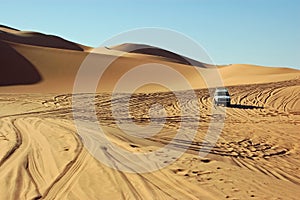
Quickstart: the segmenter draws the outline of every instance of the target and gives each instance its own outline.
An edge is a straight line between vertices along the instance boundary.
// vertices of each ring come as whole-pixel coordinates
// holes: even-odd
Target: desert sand
[[[300,97],[300,70],[237,64],[217,67],[219,72],[232,97],[231,106],[227,108],[215,108],[226,115],[222,131],[215,145],[210,148],[210,144],[203,142],[209,126],[217,116],[212,114],[213,105],[204,81],[190,64],[176,54],[160,49],[130,52],[139,44],[125,44],[101,49],[93,53],[100,60],[118,57],[100,80],[95,99],[98,121],[110,141],[128,152],[137,153],[154,152],[164,160],[171,163],[160,170],[147,173],[129,173],[111,168],[95,158],[85,147],[83,139],[79,134],[73,120],[72,95],[74,81],[80,65],[92,50],[92,48],[70,42],[61,38],[38,33],[28,32],[1,26],[0,31],[0,173],[0,199],[297,199],[300,194]],[[167,65],[181,73],[190,83],[198,98],[189,100],[188,90],[178,85],[178,92],[187,99],[180,105],[172,92],[155,84],[140,88],[130,96],[130,118],[122,118],[122,122],[132,120],[139,125],[147,125],[151,120],[148,111],[152,104],[159,103],[164,107],[167,117],[162,130],[157,134],[143,138],[125,134],[116,124],[119,119],[112,115],[111,106],[116,106],[119,112],[118,116],[127,116],[122,106],[126,89],[112,101],[111,91],[122,75],[136,66],[148,63],[156,63]],[[194,131],[196,126],[197,134],[191,141],[174,140],[173,137],[183,121],[190,125],[184,130],[187,134]],[[158,150],[170,143],[175,149],[188,149],[180,158],[171,158]],[[197,105],[200,109],[200,121],[192,116],[179,117],[182,109],[196,109]],[[131,161],[126,158],[114,157],[108,150],[105,155],[112,162],[118,162],[125,165]],[[210,65],[197,61],[197,69],[204,72],[210,69]],[[81,93],[82,108],[86,107],[85,100],[89,94]],[[210,153],[204,158],[199,156],[199,151]],[[155,119],[159,122],[161,116],[157,115]],[[170,84],[177,85],[172,80],[168,80]],[[87,117],[81,121],[92,121]],[[141,136],[146,133],[136,132]],[[148,76],[155,76],[154,72]],[[117,57],[121,52],[123,56]]]

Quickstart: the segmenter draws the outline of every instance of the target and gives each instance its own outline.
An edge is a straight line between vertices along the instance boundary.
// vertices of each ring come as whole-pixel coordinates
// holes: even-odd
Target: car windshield
[[[218,93],[217,91],[217,96],[229,96],[229,93],[226,91],[219,91]]]

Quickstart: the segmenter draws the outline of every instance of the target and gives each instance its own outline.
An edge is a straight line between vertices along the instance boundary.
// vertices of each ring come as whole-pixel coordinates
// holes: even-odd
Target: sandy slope
[[[277,68],[257,66],[253,65],[238,64],[234,64],[232,65],[227,66],[223,67],[220,67],[220,72],[222,76],[225,85],[238,85],[245,84],[264,83],[282,81],[292,79],[300,79],[299,70],[287,68]]]
[[[71,95],[50,96],[30,95],[1,95],[1,107],[8,107],[6,111],[1,113],[1,147],[0,161],[1,191],[10,191],[0,194],[2,199],[29,199],[41,196],[46,199],[96,199],[101,198],[160,199],[248,199],[252,197],[259,199],[296,199],[300,189],[299,160],[300,151],[298,130],[300,121],[299,112],[299,80],[276,83],[229,87],[233,97],[233,105],[226,110],[227,116],[223,132],[216,145],[212,150],[209,159],[202,159],[197,156],[204,135],[211,117],[209,109],[203,109],[199,130],[197,135],[186,154],[164,169],[152,173],[138,174],[126,173],[114,170],[97,161],[85,150],[73,124],[70,104]],[[147,114],[143,113],[146,101],[150,104],[156,101],[166,106],[169,118],[163,131],[152,137],[145,139],[135,139],[122,133],[114,124],[107,101],[109,94],[100,94],[97,98],[99,109],[98,114],[101,123],[111,141],[129,151],[136,152],[148,152],[156,149],[169,142],[172,138],[172,134],[180,124],[176,117],[178,106],[171,93],[160,93],[146,96],[140,94],[133,97],[132,102],[132,113],[137,123],[147,123]],[[200,106],[206,108],[210,108],[211,102],[205,90],[198,90]],[[171,141],[176,146],[183,149],[187,143],[183,141]],[[191,118],[189,122],[192,130],[196,122]],[[182,107],[195,105],[192,101]],[[122,163],[131,162],[125,159]],[[122,102],[122,97],[117,100]]]
[[[300,71],[284,68],[272,68],[249,65],[232,65],[219,67],[219,71],[232,96],[232,105],[226,109],[222,107],[213,108],[207,91],[204,82],[192,67],[181,62],[177,56],[160,49],[153,52],[127,52],[132,47],[128,44],[110,49],[104,48],[95,53],[96,58],[103,61],[118,56],[121,51],[125,53],[108,68],[101,80],[95,102],[98,120],[106,135],[112,143],[131,153],[142,153],[155,152],[162,160],[171,164],[163,169],[149,173],[127,173],[110,168],[94,158],[85,148],[83,137],[78,135],[73,119],[71,91],[76,73],[81,63],[87,57],[89,49],[56,37],[21,31],[7,27],[0,27],[0,60],[6,65],[1,65],[1,71],[9,74],[3,82],[11,85],[1,83],[0,96],[0,199],[189,199],[297,199],[300,194],[300,148],[299,144],[300,106]],[[196,90],[197,98],[191,98],[188,92],[172,79],[167,82],[180,89],[185,101],[180,104],[172,92],[161,92],[167,89],[155,85],[140,88],[139,92],[130,97],[130,118],[124,105],[127,99],[126,94],[119,94],[111,102],[111,94],[103,91],[112,91],[114,85],[120,77],[134,67],[148,62],[168,65],[182,74]],[[121,121],[125,127],[131,128],[131,117],[135,124],[144,126],[150,123],[149,108],[156,103],[162,104],[165,109],[167,116],[163,129],[157,134],[143,138],[138,137],[149,133],[137,131],[129,135],[117,128],[116,121]],[[218,115],[212,115],[212,109],[216,109],[221,113],[227,113],[222,134],[211,150],[209,142],[203,143],[209,124],[218,122]],[[37,71],[42,80],[29,79],[35,84],[20,85],[19,71],[18,67],[26,67]],[[116,150],[101,148],[109,161],[125,166],[133,161],[119,154],[112,154]],[[183,122],[188,124],[184,133],[189,134],[197,129],[197,134],[192,141],[173,139],[174,135]],[[189,150],[178,159],[157,150],[170,142],[173,148]],[[80,110],[82,112],[81,122],[94,120],[85,114],[87,94],[81,94]],[[191,115],[181,116],[181,111],[187,109],[195,110],[200,107],[200,120]],[[164,120],[159,112],[152,118],[157,126]],[[116,119],[112,115],[111,105],[115,105],[118,114]],[[198,156],[199,151],[210,153],[206,159]],[[197,68],[204,73],[208,70],[205,65]],[[93,129],[86,128],[87,135],[95,133]],[[157,76],[158,71],[149,72],[149,76]],[[6,69],[14,66],[15,74]],[[146,168],[141,160],[136,163]],[[91,141],[98,148],[97,144]]]

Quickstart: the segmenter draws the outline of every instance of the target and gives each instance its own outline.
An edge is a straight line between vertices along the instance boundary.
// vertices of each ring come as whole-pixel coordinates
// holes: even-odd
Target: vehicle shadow
[[[247,105],[235,104],[231,104],[226,106],[230,108],[246,109],[262,109],[265,107],[261,106],[257,106]]]

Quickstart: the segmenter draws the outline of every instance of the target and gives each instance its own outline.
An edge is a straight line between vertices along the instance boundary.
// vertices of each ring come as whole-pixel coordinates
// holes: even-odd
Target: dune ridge
[[[117,50],[126,52],[131,53],[136,53],[150,55],[162,57],[167,59],[171,59],[171,61],[187,65],[191,65],[201,67],[208,67],[209,65],[186,57],[172,52],[167,50],[152,46],[143,44],[135,44],[126,43],[119,45],[108,48],[110,49]]]
[[[29,31],[22,31],[2,25],[1,27],[0,25],[0,40],[4,41],[8,41],[23,44],[25,44],[37,46],[54,48],[63,49],[82,51],[89,48],[66,40],[57,36],[43,34],[41,33]]]

